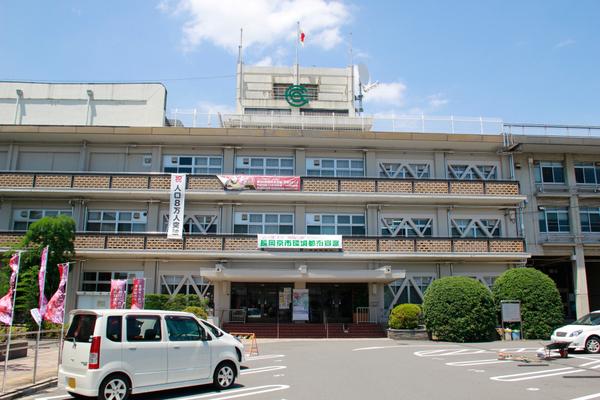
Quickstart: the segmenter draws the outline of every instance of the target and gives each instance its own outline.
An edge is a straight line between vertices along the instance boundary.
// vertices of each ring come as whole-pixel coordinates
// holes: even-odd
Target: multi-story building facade
[[[0,163],[4,171],[0,173],[2,243],[15,242],[30,223],[46,215],[69,214],[77,221],[76,256],[69,287],[68,307],[107,307],[110,279],[145,277],[148,292],[209,296],[215,317],[222,320],[242,319],[246,322],[290,322],[293,317],[288,294],[294,289],[309,289],[309,322],[352,322],[366,312],[369,320],[377,320],[396,303],[421,303],[425,289],[436,278],[453,275],[472,276],[488,286],[507,268],[540,263],[530,259],[530,252],[540,256],[566,254],[574,267],[562,274],[571,276],[564,293],[566,301],[578,299],[578,312],[589,306],[587,286],[598,277],[580,278],[585,273],[589,243],[582,239],[572,244],[554,240],[542,243],[536,210],[544,210],[546,229],[564,229],[564,216],[551,207],[586,207],[585,217],[568,210],[568,221],[579,221],[567,229],[595,229],[594,192],[536,191],[534,167],[538,161],[572,160],[572,188],[577,188],[575,162],[589,162],[593,156],[543,156],[544,151],[554,151],[550,145],[539,146],[528,135],[503,135],[502,127],[484,132],[484,120],[472,120],[478,130],[461,129],[458,120],[448,119],[449,133],[426,128],[424,119],[399,131],[376,131],[377,121],[354,114],[351,69],[300,69],[299,83],[309,86],[309,101],[300,115],[279,93],[296,78],[282,69],[250,67],[238,71],[238,115],[221,115],[218,127],[184,127],[182,122],[165,120],[166,90],[160,85],[40,85],[13,83],[0,85]],[[300,176],[300,185],[297,191],[226,190],[217,175]],[[341,235],[341,248],[268,249],[257,245],[257,234],[288,235]],[[183,238],[179,240],[166,238],[171,173],[188,173]],[[62,97],[69,99],[62,111],[59,106]],[[541,177],[551,176],[541,164]],[[592,140],[585,148],[593,152]]]

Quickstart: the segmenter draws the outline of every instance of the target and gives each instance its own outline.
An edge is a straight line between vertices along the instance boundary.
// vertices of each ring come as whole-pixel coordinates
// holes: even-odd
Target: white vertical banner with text
[[[170,239],[182,239],[183,232],[184,218],[185,193],[186,183],[186,174],[171,174],[170,205],[167,238]]]

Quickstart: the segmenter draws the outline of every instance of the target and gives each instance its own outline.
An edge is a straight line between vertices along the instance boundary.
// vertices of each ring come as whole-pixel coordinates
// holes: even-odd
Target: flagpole
[[[12,329],[14,314],[16,299],[17,290],[18,284],[18,274],[20,267],[21,255],[23,251],[19,250],[18,252],[19,256],[17,267],[15,282],[15,286],[13,296],[11,316],[11,323],[8,329],[9,330],[8,334],[6,350],[4,357],[4,369],[2,383],[2,388],[1,393],[4,393],[8,362],[11,341]]]
[[[300,31],[300,23],[301,22],[297,21],[297,26],[296,45],[296,63],[295,68],[296,66],[295,80],[295,84],[299,86],[299,51]]]
[[[37,362],[38,360],[39,347],[39,343],[41,338],[41,332],[43,321],[43,315],[45,311],[43,308],[43,301],[40,301],[39,304],[40,321],[38,325],[38,329],[36,337],[36,345],[34,361],[33,374],[32,381],[34,385],[36,382]],[[45,272],[46,264],[44,267],[44,275],[40,286],[39,277],[38,275],[38,284],[40,292],[39,295],[39,300],[43,300],[42,299],[44,295],[45,284],[46,270]],[[47,265],[47,261],[49,250],[49,246],[45,246],[47,247],[42,252],[42,258],[40,261],[40,274],[42,269],[43,257],[44,251],[46,251],[46,263]]]

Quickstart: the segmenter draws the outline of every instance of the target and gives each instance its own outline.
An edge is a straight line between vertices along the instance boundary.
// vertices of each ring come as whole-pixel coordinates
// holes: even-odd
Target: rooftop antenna
[[[295,85],[299,85],[299,45],[301,32],[300,29],[300,23],[301,22],[297,21],[297,25],[296,46],[296,55],[295,76]]]
[[[237,88],[238,112],[242,114],[242,93],[243,87],[242,89],[243,77],[242,75],[243,71],[243,54],[242,50],[243,46],[243,28],[240,28],[240,40],[238,48],[238,77]]]
[[[357,86],[358,95],[355,96],[355,99],[358,103],[356,108],[356,112],[360,114],[364,111],[362,102],[364,94],[362,93],[366,93],[377,86],[379,83],[378,81],[372,82],[370,80],[370,76],[368,68],[365,64],[360,63],[356,66],[357,72]]]

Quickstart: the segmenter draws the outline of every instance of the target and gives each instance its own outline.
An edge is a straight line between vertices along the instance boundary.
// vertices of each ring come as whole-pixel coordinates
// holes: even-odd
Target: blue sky
[[[168,108],[232,109],[235,95],[235,66],[240,25],[245,29],[245,63],[290,65],[294,62],[295,21],[299,19],[306,34],[306,45],[301,51],[301,65],[344,66],[349,64],[349,38],[351,32],[355,62],[368,64],[372,78],[381,84],[366,96],[366,112],[498,117],[508,122],[532,122],[600,125],[600,1],[584,0],[420,1],[230,0],[149,0],[55,1],[0,1],[0,80],[73,81],[161,81],[168,88]]]

